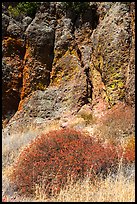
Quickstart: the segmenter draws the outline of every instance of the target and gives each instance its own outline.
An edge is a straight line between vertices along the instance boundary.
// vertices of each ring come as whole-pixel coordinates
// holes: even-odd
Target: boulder
[[[23,29],[22,25],[18,22],[12,19],[9,21],[9,24],[7,28],[7,30],[8,36],[16,38],[21,38],[23,35]]]

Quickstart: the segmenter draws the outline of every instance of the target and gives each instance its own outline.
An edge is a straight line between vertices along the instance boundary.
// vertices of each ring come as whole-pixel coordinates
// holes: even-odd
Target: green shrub
[[[36,2],[20,2],[16,5],[18,6],[13,7],[10,5],[9,4],[8,10],[12,16],[13,15],[15,17],[17,17],[21,14],[27,15],[31,17],[33,17],[35,14],[38,7],[38,3]]]
[[[14,17],[18,17],[20,15],[20,11],[16,8],[15,8],[10,5],[9,4],[8,9],[9,13]]]

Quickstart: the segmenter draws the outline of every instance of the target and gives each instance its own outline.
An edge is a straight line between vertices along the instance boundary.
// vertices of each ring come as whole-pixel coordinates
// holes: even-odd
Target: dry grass
[[[9,201],[14,202],[135,202],[135,178],[134,173],[129,177],[125,177],[122,171],[121,171],[114,177],[110,175],[108,175],[106,179],[104,179],[100,176],[96,178],[96,182],[93,184],[88,177],[86,178],[82,181],[78,181],[75,183],[73,183],[73,180],[69,179],[66,185],[60,192],[58,196],[52,196],[51,198],[47,198],[47,196],[43,193],[45,190],[42,185],[40,186],[36,186],[36,190],[34,199],[27,197],[20,197],[15,193],[12,197],[8,196],[5,199],[7,203]]]
[[[27,129],[28,128],[24,127],[24,130],[15,132],[7,129],[4,130],[2,134],[2,182],[3,188],[2,186],[2,191],[5,191],[6,186],[8,185],[8,181],[7,180],[11,171],[12,171],[12,166],[18,156],[22,151],[26,145],[27,145],[35,138],[40,134],[48,132],[51,130],[61,129],[60,128],[58,122],[59,121],[51,121],[48,125],[48,123],[40,125],[38,129],[38,126],[34,127],[35,126],[31,126]]]
[[[44,201],[53,202],[135,202],[135,179],[133,174],[130,178],[125,177],[123,172],[121,168],[120,170],[116,176],[114,178],[112,175],[108,175],[106,179],[103,179],[101,175],[100,176],[96,178],[96,182],[94,184],[90,181],[89,177],[85,178],[81,183],[81,181],[77,181],[74,185],[73,180],[69,179],[67,185],[61,190],[59,195],[56,197],[54,196],[49,199],[48,199],[44,196],[42,187],[38,186],[37,187],[36,195],[35,200],[40,202]]]
[[[15,201],[26,202],[26,201],[33,202],[135,202],[135,178],[132,174],[130,178],[124,176],[124,172],[120,169],[119,173],[113,177],[112,175],[108,175],[106,179],[103,179],[101,175],[100,176],[96,178],[96,182],[93,184],[90,180],[88,176],[82,181],[78,181],[74,184],[72,179],[68,176],[68,181],[66,185],[60,192],[58,196],[52,196],[51,198],[47,198],[45,194],[44,196],[43,190],[46,190],[41,186],[37,186],[36,189],[36,194],[34,198],[30,198],[16,197],[15,199],[11,198],[7,198],[7,201]]]
[[[90,180],[86,179],[82,184],[80,183],[76,183],[75,185],[71,185],[71,184],[66,187],[66,189],[62,190],[57,198],[52,200],[53,201],[57,201],[64,202],[68,201],[69,202],[134,202],[135,198],[134,185],[135,185],[134,181],[128,181],[127,183],[126,178],[125,179],[122,175],[118,175],[120,176],[114,180],[113,181],[112,177],[107,177],[106,181],[102,179],[97,185],[98,186],[95,186],[88,181]]]
[[[60,129],[59,125],[57,121],[53,121],[48,124],[48,123],[40,125],[40,127],[36,126],[37,127],[32,126],[32,128],[30,125],[29,130],[28,128],[26,132],[26,127],[24,127],[24,131],[21,132],[17,131],[17,133],[10,131],[5,131],[2,135],[2,156],[3,170],[8,167],[11,166],[19,154],[24,148],[27,145],[35,138],[40,134],[50,132],[48,131]]]

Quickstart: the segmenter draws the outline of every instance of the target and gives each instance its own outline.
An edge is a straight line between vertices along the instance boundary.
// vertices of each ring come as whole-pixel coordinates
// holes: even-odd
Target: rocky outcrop
[[[2,112],[4,121],[6,118],[7,120],[6,121],[10,119],[11,115],[12,117],[18,109],[18,106],[20,101],[20,97],[22,85],[22,80],[23,64],[23,60],[25,52],[25,48],[22,39],[18,39],[9,37],[3,39],[3,53],[2,72]]]
[[[123,2],[90,2],[89,6],[84,13],[73,12],[71,8],[65,10],[61,2],[42,2],[34,18],[24,17],[22,21],[18,22],[10,17],[4,11],[3,16],[3,59],[3,114],[6,119],[8,112],[14,109],[16,113],[9,122],[9,125],[14,127],[26,124],[32,124],[37,119],[41,121],[60,119],[71,115],[76,116],[83,106],[87,105],[92,112],[93,118],[99,119],[103,117],[107,117],[106,113],[118,104],[125,104],[125,108],[134,110],[135,96],[135,83],[134,79],[135,71],[134,53],[135,45],[135,6],[134,2],[129,3]],[[11,98],[14,105],[10,105]],[[134,115],[131,120],[134,121]]]
[[[23,85],[22,89],[21,98],[22,99],[26,96],[32,92],[36,90],[44,90],[49,85],[50,81],[50,72],[52,68],[52,63],[54,55],[53,51],[54,49],[54,36],[55,34],[53,18],[48,12],[45,7],[45,11],[43,12],[44,13],[38,12],[32,22],[30,23],[25,32],[26,40],[26,53],[24,57],[24,61],[23,80]]]
[[[120,100],[125,100],[125,95],[126,87],[125,89],[126,79],[126,70],[128,66],[129,62],[129,52],[131,44],[130,23],[131,23],[130,16],[130,9],[128,5],[116,3],[110,9],[107,13],[104,18],[100,23],[98,28],[95,31],[92,36],[93,47],[92,58],[92,70],[99,73],[106,90],[106,96],[111,106],[116,103]],[[96,84],[93,86],[98,87]],[[94,73],[93,76],[94,79]]]

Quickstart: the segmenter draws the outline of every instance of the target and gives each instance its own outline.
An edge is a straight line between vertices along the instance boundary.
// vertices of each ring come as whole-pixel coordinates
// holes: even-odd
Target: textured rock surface
[[[23,60],[25,52],[25,49],[23,41],[21,39],[17,39],[9,37],[8,38],[4,38],[2,44],[3,42],[3,52],[2,71],[2,109],[3,119],[8,118],[6,119],[10,119],[10,114],[12,114],[12,115],[17,111],[20,100],[20,97],[22,85],[22,80],[23,64]]]
[[[125,98],[127,103],[133,106],[135,105],[135,9],[134,4],[132,1],[130,8],[130,16],[131,20],[130,25],[130,31],[131,35],[130,38],[131,42],[130,47],[129,60],[128,67],[126,71],[126,93]]]
[[[54,45],[54,24],[52,21],[52,16],[48,12],[44,6],[45,9],[44,12],[38,12],[35,17],[32,21],[28,26],[25,32],[26,40],[26,53],[24,57],[24,61],[23,80],[23,87],[21,95],[21,99],[22,99],[33,91],[38,90],[43,90],[49,85],[50,81],[50,72],[52,68],[52,63],[54,55],[53,53]]]
[[[31,124],[37,117],[40,120],[48,120],[66,117],[66,115],[76,115],[83,105],[87,104],[92,112],[93,118],[100,118],[110,109],[121,102],[134,109],[135,97],[135,82],[134,78],[135,72],[134,52],[135,46],[135,6],[134,2],[130,3],[114,2],[90,2],[90,5],[84,13],[79,14],[72,11],[71,9],[65,10],[60,2],[43,2],[37,12],[34,18],[25,17],[19,22],[11,17],[9,17],[5,7],[3,5],[3,16],[2,14],[3,24],[2,26],[3,32],[3,113],[6,117],[7,113],[15,109],[17,112],[8,125],[14,124],[14,128],[18,124],[22,124],[22,126],[26,123]],[[13,102],[15,101],[17,105],[10,105],[11,97]],[[13,99],[17,97],[18,100]],[[13,70],[11,75],[11,69]]]
[[[10,20],[7,28],[7,35],[11,37],[17,38],[21,38],[23,31],[23,29],[19,22],[18,22],[14,20]]]
[[[101,76],[101,81],[105,84],[106,94],[107,98],[110,104],[111,105],[115,103],[119,100],[125,100],[125,96],[126,72],[127,68],[129,65],[129,52],[131,44],[130,24],[131,22],[129,9],[130,9],[128,5],[116,3],[110,9],[107,13],[104,18],[100,23],[98,27],[94,32],[92,36],[93,48],[92,58],[93,68],[93,73],[95,68],[99,72]],[[92,85],[97,87],[96,85]],[[94,79],[94,73],[93,76]]]
[[[7,28],[9,24],[10,19],[9,16],[5,15],[5,13],[2,13],[2,36],[8,35],[7,34]]]

